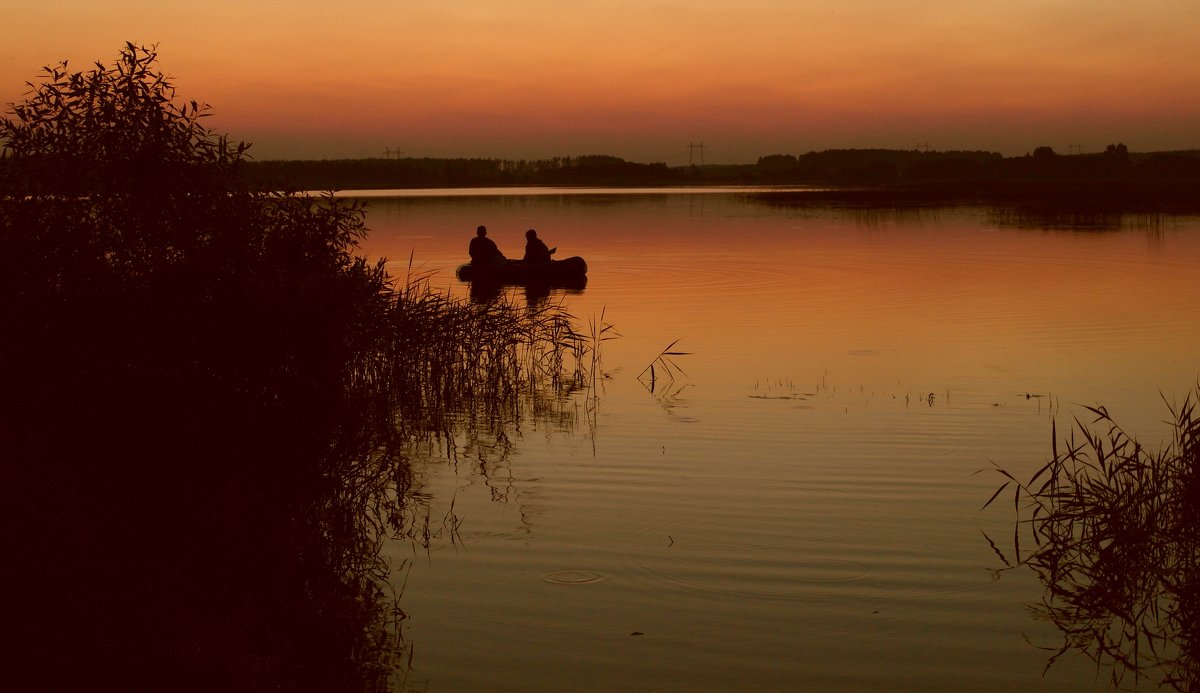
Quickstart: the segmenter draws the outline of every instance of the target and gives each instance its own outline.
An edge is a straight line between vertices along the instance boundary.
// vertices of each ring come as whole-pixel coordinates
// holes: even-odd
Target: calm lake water
[[[530,417],[501,441],[461,440],[418,461],[437,536],[428,552],[401,541],[388,548],[403,590],[404,636],[413,649],[408,691],[1105,690],[1109,679],[1085,658],[1067,653],[1043,675],[1048,656],[1063,636],[1024,607],[1043,595],[1037,578],[1025,569],[1007,571],[982,535],[1011,536],[1011,502],[979,510],[1000,482],[992,461],[1025,477],[1049,458],[1052,419],[1064,433],[1084,405],[1102,404],[1141,441],[1155,448],[1168,435],[1166,400],[1181,400],[1200,377],[1200,220],[1144,216],[1069,226],[976,208],[905,211],[781,207],[737,191],[515,191],[372,194],[365,253],[392,258],[392,273],[433,272],[432,285],[467,296],[453,275],[479,223],[509,256],[520,257],[524,230],[532,227],[560,256],[582,255],[591,267],[585,291],[551,295],[584,323],[602,317],[622,335],[604,345],[597,402],[567,402],[565,417]],[[675,340],[680,371],[651,385],[639,375]],[[441,519],[450,512],[460,520],[456,534]]]

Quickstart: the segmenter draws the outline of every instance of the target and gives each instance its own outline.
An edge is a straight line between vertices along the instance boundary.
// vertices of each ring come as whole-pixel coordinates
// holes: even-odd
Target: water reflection
[[[1118,213],[1094,212],[1076,212],[1022,208],[1018,207],[999,207],[989,209],[987,213],[988,222],[1001,227],[1042,230],[1057,230],[1064,229],[1079,230],[1116,231],[1124,228],[1125,215]]]
[[[427,258],[456,293],[468,293],[448,272],[463,260],[462,231],[484,220],[497,229],[554,228],[557,243],[588,255],[590,284],[565,302],[581,318],[605,310],[623,334],[606,355],[605,397],[571,437],[555,435],[545,426],[522,423],[507,457],[488,434],[471,450],[459,439],[459,466],[428,469],[428,485],[437,497],[433,531],[453,501],[469,551],[445,551],[415,565],[404,594],[408,634],[417,645],[413,676],[435,690],[485,690],[499,679],[566,691],[583,679],[605,689],[739,690],[752,680],[767,688],[841,690],[1088,690],[1094,668],[1082,657],[1065,658],[1039,681],[1043,656],[1019,637],[1059,643],[1054,631],[1012,607],[1041,594],[1022,592],[1030,580],[990,581],[977,567],[993,560],[971,517],[996,484],[968,474],[985,458],[1040,453],[1046,436],[1037,434],[1048,401],[1025,393],[1050,393],[1069,400],[1104,398],[1113,410],[1134,413],[1134,427],[1158,421],[1156,385],[1180,382],[1196,365],[1195,221],[1167,233],[1162,250],[1148,246],[1145,233],[1033,233],[987,223],[983,208],[922,210],[919,216],[859,215],[827,208],[768,207],[741,197],[708,195],[698,216],[687,194],[610,196],[604,204],[568,196],[477,198],[455,205],[409,200],[389,202],[404,223],[373,228],[371,254]],[[676,337],[688,352],[674,386],[657,366],[654,394],[638,376]],[[576,570],[606,579],[570,588],[542,578]],[[634,647],[594,646],[614,633]],[[716,657],[726,675],[714,681],[707,663]],[[525,310],[523,288],[506,291]],[[750,387],[769,376],[774,388]],[[865,662],[862,651],[884,653]]]
[[[83,317],[46,312],[36,317],[49,327],[41,333],[27,328],[7,340],[2,454],[5,463],[6,549],[27,590],[14,602],[9,623],[23,628],[16,652],[28,669],[68,687],[119,681],[133,689],[214,690],[236,685],[241,689],[333,690],[390,677],[404,651],[396,636],[400,613],[387,586],[392,567],[379,558],[379,545],[396,521],[410,478],[395,437],[386,427],[388,403],[365,372],[377,365],[359,361],[331,374],[299,366],[294,377],[267,354],[282,346],[242,329],[237,352],[226,351],[229,325],[192,313],[123,321],[124,331],[105,331],[105,323],[123,314],[120,305]],[[85,354],[71,342],[69,335],[83,324],[93,336]],[[247,367],[241,374],[218,364],[216,353]],[[306,350],[292,350],[275,356],[302,358]],[[187,343],[175,343],[173,334],[188,335]]]
[[[569,317],[552,303],[532,312],[502,301],[483,309],[418,287],[405,287],[358,329],[346,330],[346,308],[381,300],[378,284],[366,283],[330,304],[282,299],[272,291],[201,297],[182,287],[160,293],[103,292],[65,297],[59,305],[7,303],[1,316],[9,334],[0,347],[6,386],[0,402],[0,455],[4,461],[5,548],[22,585],[7,616],[23,639],[9,650],[30,671],[72,688],[119,680],[135,690],[352,690],[399,685],[410,652],[399,634],[404,618],[392,575],[406,568],[381,557],[382,543],[398,536],[425,543],[459,534],[456,516],[430,517],[412,463],[429,441],[467,440],[463,453],[476,456],[499,501],[514,494],[502,466],[512,447],[507,436],[525,420],[571,426],[570,395],[588,384],[586,346],[579,343]]]
[[[1194,417],[1196,400],[1190,398],[1172,411],[1175,440],[1164,451],[1150,453],[1116,424],[1103,407],[1089,408],[1094,417],[1090,427],[1080,423],[1061,451],[1056,440],[1053,458],[1024,484],[1001,471],[1009,480],[998,492],[1013,487],[1019,512],[1010,554],[991,546],[1009,568],[1027,567],[1037,575],[1046,589],[1041,600],[1030,607],[1036,617],[1052,622],[1062,634],[1062,643],[1054,649],[1046,668],[1066,652],[1078,651],[1109,671],[1114,688],[1146,681],[1180,690],[1195,690],[1200,680],[1200,524],[1195,511],[1200,498],[1200,420]]]
[[[466,282],[469,286],[468,293],[473,302],[483,304],[495,302],[512,289],[520,289],[528,305],[535,306],[543,304],[553,295],[577,295],[583,293],[587,285],[587,276],[565,282],[526,282],[518,284],[508,284],[501,282],[480,281],[478,280]]]

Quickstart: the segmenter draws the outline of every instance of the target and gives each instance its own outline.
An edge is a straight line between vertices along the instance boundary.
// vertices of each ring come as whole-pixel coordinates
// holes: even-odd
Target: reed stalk
[[[1007,567],[1026,567],[1037,573],[1046,591],[1033,611],[1056,625],[1064,638],[1049,662],[1069,651],[1079,651],[1107,669],[1114,688],[1148,681],[1179,690],[1195,690],[1200,683],[1200,521],[1200,419],[1195,415],[1200,386],[1179,405],[1169,405],[1173,439],[1159,451],[1150,451],[1122,429],[1102,406],[1088,407],[1091,421],[1076,420],[1069,436],[1060,443],[1052,426],[1052,457],[1025,482],[996,465],[995,470],[1006,479],[983,507],[993,504],[1005,491],[1011,491],[1016,518],[1011,553],[1007,555],[987,538]]]

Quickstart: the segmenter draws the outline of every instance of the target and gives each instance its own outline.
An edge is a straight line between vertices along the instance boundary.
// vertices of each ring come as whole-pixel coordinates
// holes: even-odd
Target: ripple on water
[[[547,582],[563,585],[579,585],[596,583],[604,580],[604,575],[590,571],[576,570],[564,570],[550,573],[542,578]]]
[[[822,513],[820,507],[814,506],[810,512],[772,507],[772,511],[749,517],[740,512],[734,517],[718,512],[689,514],[638,528],[633,533],[634,542],[643,545],[661,546],[665,540],[675,550],[733,552],[826,541],[857,533],[867,525],[864,521],[846,517],[833,518],[830,513]]]
[[[739,561],[715,561],[708,565],[699,564],[646,566],[659,578],[669,583],[692,589],[738,595],[783,598],[827,598],[839,595],[838,585],[862,580],[867,577],[867,568],[864,564],[849,560],[807,556],[800,552],[775,549],[760,551]]]
[[[830,545],[840,538],[861,532],[865,524],[858,522],[830,523],[819,514],[798,513],[794,509],[789,513],[767,513],[755,518],[740,517],[736,523],[721,513],[692,514],[638,529],[634,533],[634,542],[643,548],[635,558],[635,568],[654,582],[703,591],[780,598],[806,598],[835,596],[838,585],[864,579],[868,572],[864,563],[830,556],[836,551]]]

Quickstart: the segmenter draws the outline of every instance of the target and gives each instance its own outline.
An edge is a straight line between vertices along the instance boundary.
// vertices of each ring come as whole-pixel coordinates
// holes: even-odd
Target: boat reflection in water
[[[492,266],[475,266],[470,263],[459,266],[455,274],[461,282],[470,283],[470,296],[473,301],[483,303],[494,301],[509,287],[523,287],[527,302],[532,305],[546,300],[555,289],[570,294],[581,294],[587,285],[587,266],[583,258],[577,256],[555,261],[548,263],[528,263],[520,261],[512,261]]]
[[[563,259],[546,262],[507,261],[494,264],[477,265],[470,263],[459,266],[456,271],[457,277],[463,281],[479,281],[520,285],[531,283],[544,283],[553,285],[572,286],[586,283],[587,265],[583,258],[576,256]]]

